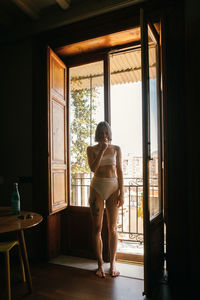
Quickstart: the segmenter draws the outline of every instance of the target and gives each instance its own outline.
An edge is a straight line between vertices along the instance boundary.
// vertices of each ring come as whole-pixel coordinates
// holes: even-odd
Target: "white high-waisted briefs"
[[[107,200],[116,190],[117,192],[118,186],[118,182],[117,177],[111,178],[103,178],[94,176],[91,182],[91,186],[100,196],[103,200]]]

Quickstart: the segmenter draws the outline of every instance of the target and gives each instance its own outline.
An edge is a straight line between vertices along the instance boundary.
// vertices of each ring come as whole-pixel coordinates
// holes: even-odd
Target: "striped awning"
[[[110,54],[110,77],[111,85],[123,84],[132,82],[136,82],[141,81],[141,48],[128,51],[128,48],[127,51]],[[103,61],[100,61],[76,67],[70,68],[70,75],[71,89],[76,90],[94,87],[99,87],[103,86],[104,82],[103,75]],[[156,78],[156,50],[155,46],[151,46],[149,50],[149,72],[150,78]]]

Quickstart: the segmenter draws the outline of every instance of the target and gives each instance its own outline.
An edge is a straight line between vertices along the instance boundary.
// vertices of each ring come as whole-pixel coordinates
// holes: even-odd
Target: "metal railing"
[[[141,178],[124,178],[124,206],[120,207],[118,220],[118,225],[117,223],[118,228],[119,238],[122,240],[130,240],[142,243],[143,241],[143,182]]]
[[[136,242],[143,243],[143,182],[142,178],[124,178],[124,206],[120,207],[118,220],[117,225],[119,235],[119,239],[124,240]],[[71,178],[71,205],[76,206],[89,206],[88,202],[90,189],[90,184],[92,177],[85,177],[86,174],[77,174],[80,176],[75,176]],[[158,198],[158,188],[153,180],[150,186],[151,192],[150,191],[151,199],[151,214],[154,214],[157,208]]]

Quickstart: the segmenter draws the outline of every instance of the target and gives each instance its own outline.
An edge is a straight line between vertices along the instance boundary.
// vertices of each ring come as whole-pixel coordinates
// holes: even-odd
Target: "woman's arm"
[[[95,158],[94,151],[94,150],[92,146],[88,146],[87,151],[88,163],[90,168],[92,172],[94,172],[98,169],[103,155],[108,146],[106,143],[103,143],[101,148],[96,157]]]
[[[119,195],[118,206],[122,206],[124,202],[124,185],[123,180],[122,163],[122,158],[121,151],[120,147],[117,146],[117,151],[116,164],[118,180],[119,190]]]

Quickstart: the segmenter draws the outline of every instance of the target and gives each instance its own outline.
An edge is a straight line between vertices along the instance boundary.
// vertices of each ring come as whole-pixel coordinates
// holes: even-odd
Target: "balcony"
[[[120,207],[117,225],[119,242],[118,243],[118,252],[130,254],[143,255],[143,244],[144,240],[143,233],[143,178],[124,178],[124,205]],[[89,207],[88,201],[89,197],[90,184],[92,177],[88,174],[79,174],[72,175],[71,182],[71,205],[76,206],[82,206]],[[157,177],[150,178],[150,195],[151,199],[150,204],[150,214],[153,215],[155,214],[158,206],[158,194]]]

